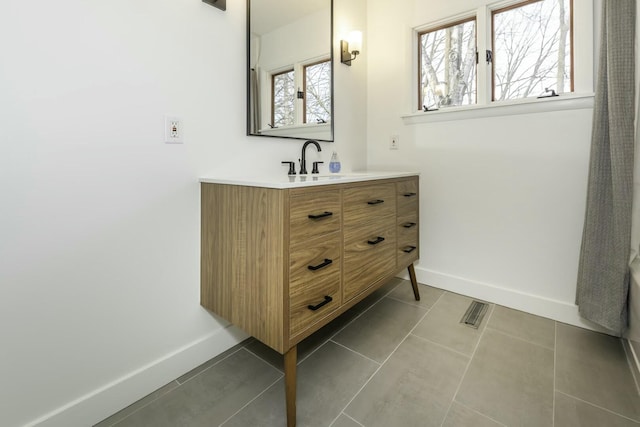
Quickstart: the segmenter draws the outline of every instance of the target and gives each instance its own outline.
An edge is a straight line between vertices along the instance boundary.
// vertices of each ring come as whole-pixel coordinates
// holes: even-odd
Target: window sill
[[[259,135],[281,137],[291,137],[326,140],[331,139],[331,123],[330,121],[326,123],[314,123],[299,125],[283,126],[283,127],[263,129],[257,134]]]
[[[425,112],[419,112],[403,115],[402,118],[405,124],[415,124],[494,117],[526,114],[548,112],[567,110],[592,109],[594,105],[594,94],[577,94],[573,93],[554,97],[538,99],[537,98],[495,102],[491,104],[442,108],[438,110]]]

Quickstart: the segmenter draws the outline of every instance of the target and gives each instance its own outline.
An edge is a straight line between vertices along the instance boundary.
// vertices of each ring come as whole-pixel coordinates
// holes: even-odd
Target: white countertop
[[[289,176],[285,174],[275,175],[253,176],[207,176],[199,178],[201,183],[211,183],[273,188],[279,189],[294,188],[366,181],[382,179],[407,177],[420,175],[415,172],[391,172],[383,171],[381,172],[357,172],[330,174],[319,174],[297,175]]]

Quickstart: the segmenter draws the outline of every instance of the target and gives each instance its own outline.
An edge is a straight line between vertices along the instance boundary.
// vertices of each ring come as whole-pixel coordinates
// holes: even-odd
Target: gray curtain
[[[581,316],[606,328],[611,334],[620,336],[627,325],[627,301],[629,286],[629,266],[632,206],[634,147],[634,122],[635,60],[634,53],[636,0],[604,0],[603,5],[599,67],[594,112],[586,212],[579,266],[576,300]]]
[[[256,69],[252,68],[250,76],[251,77],[250,86],[250,124],[251,128],[250,130],[252,134],[258,134],[260,130],[260,124],[261,120],[260,111],[260,95],[258,77],[258,73]]]

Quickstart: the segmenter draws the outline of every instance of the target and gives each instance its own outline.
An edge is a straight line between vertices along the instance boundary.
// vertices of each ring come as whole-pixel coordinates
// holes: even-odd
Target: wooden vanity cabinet
[[[201,305],[232,323],[285,356],[285,367],[288,426],[295,426],[295,390],[296,344],[358,302],[405,268],[409,270],[415,297],[419,299],[413,264],[419,254],[418,176],[367,181],[285,189],[225,184],[201,183]]]

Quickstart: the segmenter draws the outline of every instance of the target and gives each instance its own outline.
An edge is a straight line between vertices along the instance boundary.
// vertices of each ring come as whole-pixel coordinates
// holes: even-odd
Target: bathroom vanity
[[[297,344],[377,289],[404,268],[408,268],[415,297],[420,299],[413,264],[419,257],[419,187],[418,174],[386,172],[320,176],[286,176],[270,179],[227,179],[201,178],[201,305],[225,319],[283,355],[285,363],[285,385],[288,427],[295,426],[295,411]]]

